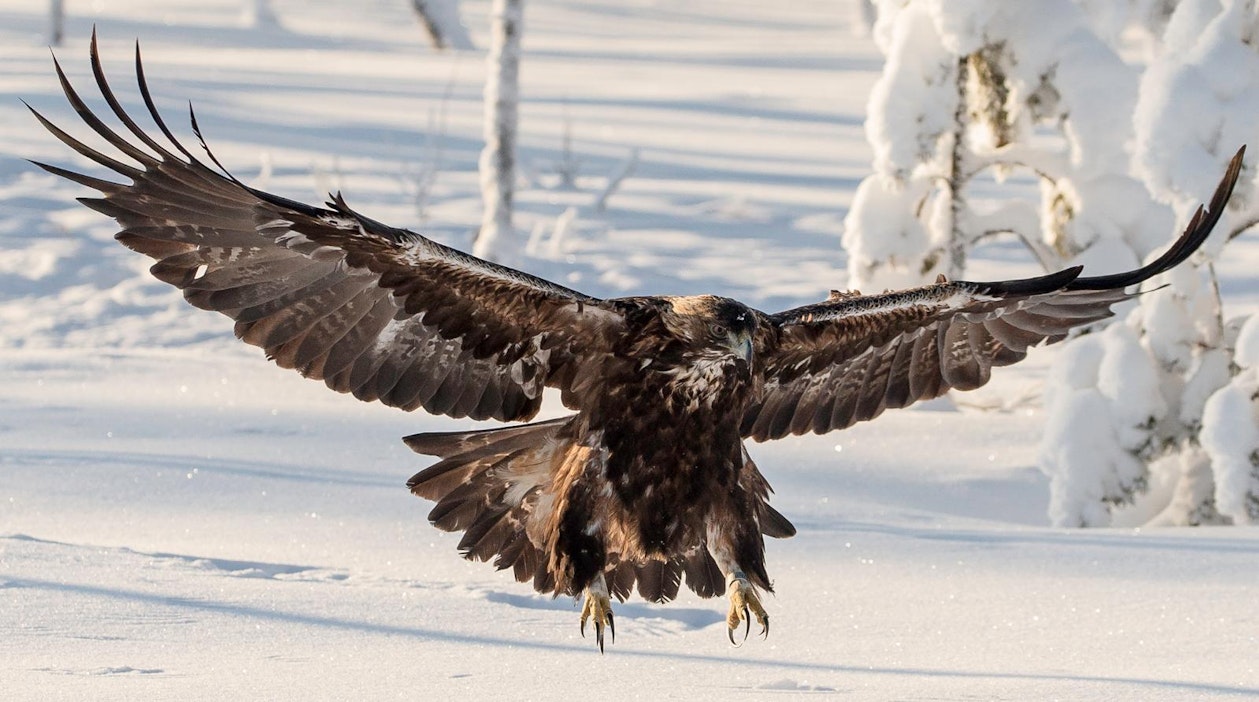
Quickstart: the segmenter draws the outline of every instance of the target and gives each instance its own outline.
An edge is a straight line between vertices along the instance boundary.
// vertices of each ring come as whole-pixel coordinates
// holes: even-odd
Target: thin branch
[[[972,237],[969,243],[973,246],[986,239],[1001,234],[1013,234],[1032,254],[1045,272],[1052,272],[1060,269],[1062,265],[1059,259],[1037,243],[1035,240],[1012,228],[995,228],[981,232],[978,236]]]
[[[1259,225],[1259,216],[1256,216],[1234,227],[1229,233],[1226,241],[1230,241],[1251,228]]]
[[[1042,178],[1051,182],[1056,182],[1066,170],[1058,158],[1051,154],[1036,151],[1025,144],[1016,142],[984,154],[972,154],[972,159],[980,164],[969,173],[967,177],[972,177],[986,169],[996,165],[1005,165],[1025,168],[1032,171]]]
[[[638,163],[639,153],[637,149],[633,149],[628,158],[619,168],[610,175],[607,183],[601,194],[597,197],[594,203],[594,211],[603,212],[606,208],[608,199],[618,190],[622,182],[634,172]]]

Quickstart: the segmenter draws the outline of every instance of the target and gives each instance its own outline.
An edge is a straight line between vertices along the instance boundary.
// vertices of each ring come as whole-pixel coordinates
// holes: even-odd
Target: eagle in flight
[[[90,110],[56,65],[63,92],[81,119],[116,151],[112,155],[89,147],[35,112],[42,125],[75,151],[130,181],[123,185],[44,163],[37,166],[102,193],[81,203],[118,221],[120,243],[155,260],[150,273],[181,290],[190,304],[234,318],[236,335],[281,365],[365,401],[459,418],[525,423],[537,414],[546,388],[555,388],[571,416],[480,431],[418,434],[403,439],[414,451],[441,459],[407,482],[413,494],[437,502],[428,518],[439,529],[464,532],[458,548],[469,559],[493,562],[544,594],[582,596],[581,631],[591,619],[601,651],[606,630],[615,636],[611,597],[623,601],[635,591],[650,602],[674,599],[683,581],[701,597],[729,595],[728,636],[756,621],[765,634],[769,623],[761,595],[772,590],[762,537],[791,537],[796,529],[768,503],[770,488],[743,443],[841,429],[897,407],[986,384],[993,368],[1021,361],[1031,346],[1063,340],[1072,329],[1109,317],[1112,305],[1137,295],[1126,290],[1179,264],[1199,247],[1219,219],[1242,166],[1239,151],[1206,210],[1200,209],[1164,255],[1137,270],[1082,278],[1080,266],[1033,278],[995,282],[940,281],[923,287],[874,295],[834,292],[826,301],[769,314],[717,295],[598,298],[449,248],[409,230],[394,228],[354,212],[339,195],[319,208],[257,190],[232,177],[206,149],[209,166],[180,144],[159,115],[145,82],[138,47],[135,62],[140,94],[164,142],[129,117],[107,83],[92,36],[91,64],[102,98],[124,130],[115,131]]]

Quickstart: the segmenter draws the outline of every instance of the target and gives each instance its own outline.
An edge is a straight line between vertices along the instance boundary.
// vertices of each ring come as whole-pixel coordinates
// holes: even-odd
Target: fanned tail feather
[[[415,434],[404,438],[405,443],[418,453],[439,457],[440,461],[413,476],[406,484],[413,494],[437,502],[427,517],[433,525],[445,531],[464,533],[457,548],[466,559],[492,563],[500,570],[510,569],[518,582],[531,582],[537,591],[555,595],[573,593],[564,575],[551,572],[552,562],[540,540],[546,510],[553,509],[551,499],[539,500],[552,486],[554,467],[570,446],[564,432],[572,418],[562,418],[548,421],[487,430]],[[623,602],[636,592],[650,602],[668,602],[676,597],[683,583],[703,598],[725,594],[725,577],[703,544],[669,560],[623,561],[611,552],[604,574],[610,594]],[[781,539],[793,535],[796,530],[787,519],[763,501],[759,521],[763,534]]]
[[[465,558],[484,562],[492,559],[499,570],[511,569],[518,582],[532,581],[536,590],[555,594],[556,579],[548,569],[548,561],[527,534],[527,524],[536,504],[539,491],[549,485],[551,459],[558,433],[568,419],[550,421],[490,430],[417,434],[403,439],[417,453],[439,456],[442,460],[413,476],[406,484],[412,493],[437,503],[428,516],[433,525],[445,531],[464,531],[458,548]]]

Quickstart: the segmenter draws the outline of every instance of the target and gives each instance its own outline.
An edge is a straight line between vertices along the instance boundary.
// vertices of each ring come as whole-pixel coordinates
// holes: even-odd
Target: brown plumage
[[[765,566],[763,536],[791,537],[795,527],[768,504],[770,489],[742,442],[839,429],[897,407],[986,383],[992,368],[1017,362],[1031,346],[1062,340],[1072,328],[1110,317],[1112,305],[1135,295],[1125,290],[1181,263],[1201,244],[1220,216],[1241,167],[1239,151],[1209,206],[1163,256],[1136,271],[1086,279],[1077,268],[1023,280],[985,283],[940,280],[930,286],[875,295],[835,291],[823,302],[769,315],[717,296],[600,299],[451,249],[410,231],[389,227],[355,212],[337,195],[321,209],[259,191],[203,163],[177,141],[155,109],[136,54],[140,93],[164,142],[148,134],[122,108],[104,78],[93,37],[91,56],[97,86],[125,134],[110,129],[85,105],[57,66],[57,74],[73,108],[125,161],[86,146],[36,113],[41,123],[72,149],[132,182],[119,184],[46,164],[41,167],[102,193],[82,203],[119,221],[119,242],[154,259],[153,275],[183,290],[190,304],[232,317],[238,337],[264,349],[269,359],[360,399],[456,417],[526,422],[538,412],[544,388],[554,388],[574,415],[549,421],[474,432],[418,434],[404,439],[413,450],[441,458],[407,483],[414,494],[437,502],[428,518],[440,529],[464,532],[459,548],[467,558],[493,562],[543,593],[587,595],[582,621],[593,615],[599,639],[613,623],[608,597],[668,601],[685,585],[704,597],[731,593],[730,629],[754,616],[767,628],[768,620],[755,593],[772,588]]]

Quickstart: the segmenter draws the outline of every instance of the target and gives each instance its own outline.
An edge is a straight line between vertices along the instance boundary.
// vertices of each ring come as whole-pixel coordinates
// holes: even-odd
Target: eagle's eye
[[[710,333],[715,337],[724,337],[727,332],[727,328],[720,324],[714,323],[709,326]]]

